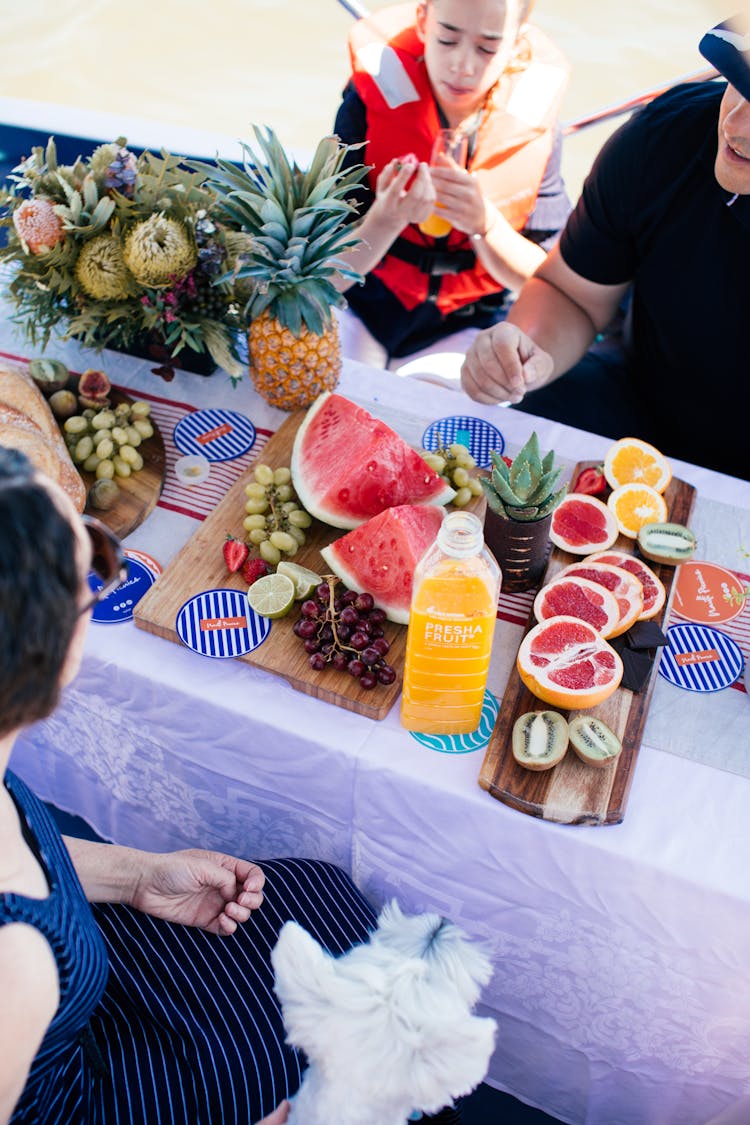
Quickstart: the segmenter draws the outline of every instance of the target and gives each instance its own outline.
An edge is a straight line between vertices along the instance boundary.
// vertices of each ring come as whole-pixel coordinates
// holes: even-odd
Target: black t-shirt
[[[732,195],[721,188],[714,176],[719,105],[725,84],[681,85],[653,102],[613,135],[599,154],[559,243],[563,259],[577,274],[604,285],[633,281],[628,340],[628,368],[644,410],[653,418],[652,437],[664,452],[744,478],[750,477],[750,359],[750,197],[739,197],[728,207]]]

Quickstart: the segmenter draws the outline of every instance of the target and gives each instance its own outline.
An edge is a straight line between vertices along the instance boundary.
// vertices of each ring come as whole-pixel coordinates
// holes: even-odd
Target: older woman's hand
[[[164,854],[144,853],[143,871],[139,874],[130,903],[137,909],[168,921],[197,927],[222,936],[232,935],[239,924],[247,921],[252,911],[260,908],[263,898],[264,873],[256,864],[217,852],[193,849]]]

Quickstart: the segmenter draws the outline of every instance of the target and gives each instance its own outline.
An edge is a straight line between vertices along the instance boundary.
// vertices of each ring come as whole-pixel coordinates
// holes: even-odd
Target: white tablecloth
[[[406,910],[438,909],[488,944],[496,971],[483,1001],[500,1025],[489,1081],[566,1122],[591,1125],[700,1125],[750,1093],[750,818],[750,780],[652,748],[647,727],[623,824],[609,827],[564,827],[532,819],[497,802],[476,784],[483,752],[444,755],[421,746],[399,726],[397,708],[380,724],[297,693],[282,679],[233,661],[212,661],[136,629],[132,622],[90,629],[83,666],[57,714],[21,739],[11,763],[42,797],[86,818],[107,839],[157,849],[199,844],[257,857],[302,854],[331,859],[346,867],[377,906],[394,894]],[[451,391],[348,363],[339,389],[379,413],[409,440],[418,443],[426,423],[453,413],[492,419],[514,451],[528,436],[531,420],[520,413],[481,407]],[[248,383],[234,391],[221,373],[208,379],[179,372],[171,385],[160,382],[146,364],[107,352],[101,361],[71,344],[48,349],[76,369],[103,364],[115,383],[194,406],[225,406],[246,413],[259,428],[274,431],[285,417],[255,397]],[[711,524],[712,500],[750,510],[748,485],[677,462],[674,470],[700,490],[696,520],[711,532],[708,557],[741,570],[737,526],[725,536]],[[185,514],[159,507],[127,540],[165,565],[199,525]],[[538,420],[541,443],[572,461],[604,454],[607,440]],[[513,653],[510,647],[495,653],[490,685],[500,698]],[[735,724],[750,728],[750,700],[731,689],[724,693]],[[653,703],[678,715],[685,693],[660,682]],[[0,329],[0,349],[22,355],[29,353],[7,325]]]

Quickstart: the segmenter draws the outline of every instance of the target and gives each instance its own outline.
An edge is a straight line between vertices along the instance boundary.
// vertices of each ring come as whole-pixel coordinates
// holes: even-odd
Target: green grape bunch
[[[270,565],[275,566],[281,561],[282,555],[293,556],[305,542],[305,530],[312,525],[312,517],[302,507],[292,487],[290,469],[286,467],[272,468],[265,464],[258,464],[253,471],[254,479],[245,486],[245,517],[243,523],[247,542],[257,547],[260,556]]]
[[[472,474],[472,470],[476,468],[476,462],[470,451],[461,443],[454,443],[446,447],[439,447],[433,451],[421,449],[419,451],[426,463],[452,487],[456,490],[456,495],[451,502],[454,507],[462,508],[469,504],[474,498],[482,495],[482,489],[478,477]]]
[[[140,471],[144,465],[144,458],[138,447],[155,433],[149,416],[151,407],[147,402],[139,401],[119,403],[114,409],[106,408],[100,410],[86,409],[82,414],[69,417],[63,424],[63,436],[74,463],[87,472],[93,473],[97,480],[126,478]]]

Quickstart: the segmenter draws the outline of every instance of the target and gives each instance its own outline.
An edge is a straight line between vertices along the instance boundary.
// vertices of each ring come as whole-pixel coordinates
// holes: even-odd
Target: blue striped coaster
[[[203,409],[186,414],[176,425],[173,432],[173,439],[176,446],[183,454],[201,454],[213,463],[235,459],[251,449],[256,439],[256,429],[248,418],[236,412],[223,409]]]
[[[678,687],[697,692],[713,692],[721,690],[734,683],[742,671],[744,662],[742,651],[733,639],[721,631],[702,625],[685,623],[670,626],[667,630],[668,645],[663,649],[658,671],[663,678]]]
[[[456,443],[466,446],[474,458],[480,468],[491,468],[490,452],[494,451],[501,455],[505,448],[505,439],[498,429],[483,419],[470,416],[450,416],[438,420],[430,424],[423,433],[422,444],[426,450],[433,451],[441,446],[446,447]]]
[[[268,637],[271,627],[271,621],[255,613],[249,606],[245,593],[232,589],[214,589],[196,595],[183,604],[177,614],[176,629],[181,642],[193,651],[212,658],[231,658],[240,656],[258,647]]]

